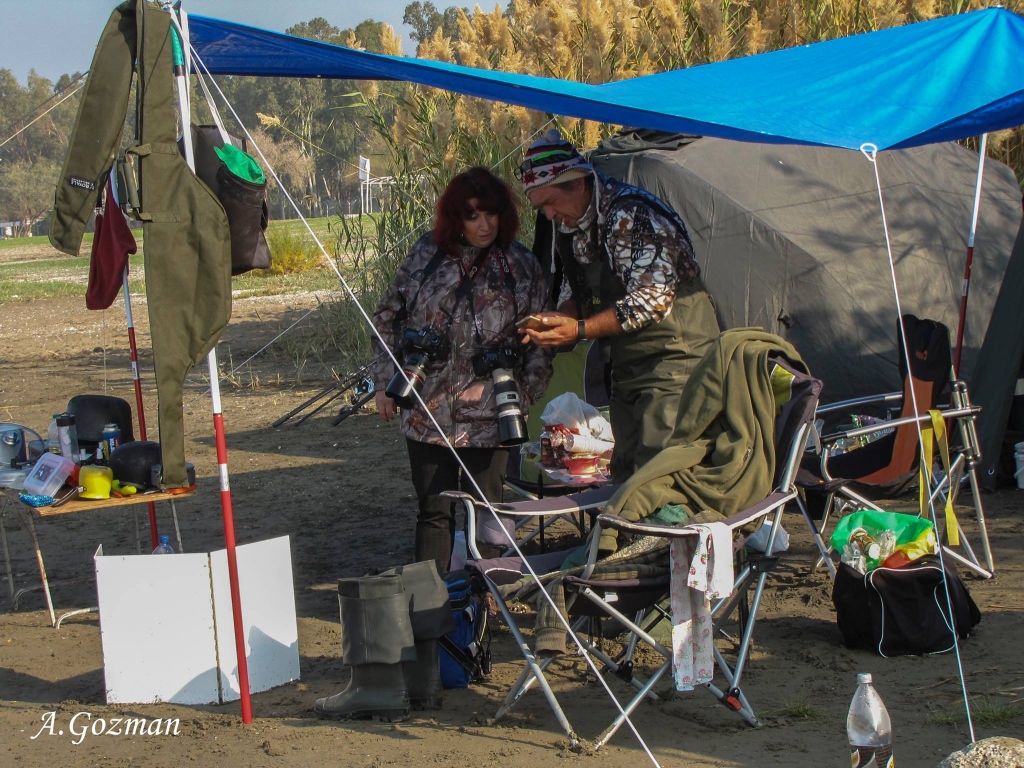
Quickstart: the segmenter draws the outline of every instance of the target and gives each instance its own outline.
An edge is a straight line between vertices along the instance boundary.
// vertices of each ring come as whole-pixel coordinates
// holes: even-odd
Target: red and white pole
[[[144,412],[144,403],[139,372],[137,345],[130,300],[128,274],[128,270],[125,266],[122,281],[122,286],[130,348],[130,358],[136,402],[136,411],[138,419],[140,440],[147,441],[147,433]],[[154,549],[159,545],[158,530],[155,503],[149,502],[148,507],[152,549]]]
[[[142,381],[138,375],[138,344],[135,340],[135,324],[132,318],[131,309],[131,296],[128,292],[128,266],[121,273],[121,292],[124,296],[125,302],[125,318],[128,328],[128,348],[131,359],[131,376],[135,389],[135,413],[138,418],[138,438],[142,440],[147,439],[145,435],[145,404],[142,400]],[[150,540],[153,550],[161,543],[157,528],[157,505],[150,501]],[[112,167],[111,172],[111,189],[114,200],[115,208],[121,209],[121,201],[117,199],[117,192],[118,184]],[[137,539],[138,533],[138,527],[136,523],[135,533]],[[108,207],[108,216],[113,215]],[[108,200],[108,206],[112,201]]]
[[[219,368],[215,346],[208,354],[207,360],[208,364],[220,488],[220,493],[230,587],[242,720],[244,724],[250,724],[253,720],[239,584],[232,499],[230,488],[225,431],[219,385]],[[191,126],[191,112],[188,99],[188,83],[185,65],[185,53],[188,49],[187,28],[187,15],[179,8],[180,27],[184,34],[182,40],[177,37],[178,27],[172,30],[172,41],[175,45],[175,74],[178,92],[181,121],[187,163],[194,172],[195,166],[190,130]],[[175,11],[168,8],[173,20]]]
[[[980,200],[982,188],[984,164],[987,150],[987,134],[983,134],[981,140],[972,218],[968,239],[964,278],[962,285],[962,290],[954,360],[954,375],[959,378],[960,372],[962,348],[968,299],[975,238],[980,206]]]
[[[208,362],[220,488],[220,493],[232,606],[242,718],[243,723],[251,723],[253,719],[248,677],[244,627],[242,619],[232,499],[230,488],[225,429],[221,406],[219,383],[219,372],[216,347],[208,355]]]

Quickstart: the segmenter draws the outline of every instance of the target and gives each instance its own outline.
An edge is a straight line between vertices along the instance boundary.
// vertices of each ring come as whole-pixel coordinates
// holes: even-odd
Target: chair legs
[[[590,587],[584,586],[577,594],[600,608],[603,613],[620,623],[632,636],[624,653],[613,659],[599,647],[583,638],[579,638],[583,651],[591,655],[607,669],[637,689],[610,725],[601,733],[593,744],[595,750],[607,744],[644,699],[660,700],[653,688],[671,671],[672,651],[649,634],[656,623],[668,615],[664,610],[642,611],[631,619],[618,610]],[[703,685],[713,696],[754,728],[761,725],[740,687],[740,680],[751,645],[757,615],[768,572],[775,560],[768,557],[766,564],[748,563],[737,579],[738,588],[730,599],[721,600],[713,609],[716,624],[728,618],[741,602],[738,595],[747,593],[751,584],[756,584],[750,605],[748,619],[744,621],[736,660],[731,664],[716,646],[714,652],[716,663],[726,682],[724,690],[710,683]],[[571,748],[576,748],[580,741],[546,679],[545,672],[554,658],[538,659],[533,653],[504,601],[489,582],[499,608],[526,661],[526,665],[513,685],[495,716],[495,720],[503,718],[535,683],[539,685],[560,726],[569,739]],[[664,657],[664,661],[646,681],[632,672],[632,657],[639,639]],[[577,636],[589,617],[581,616],[571,625]],[[654,621],[648,621],[655,612]]]
[[[537,659],[500,594],[488,579],[487,585],[492,594],[505,621],[526,661],[527,665],[496,715],[496,720],[503,716],[528,688],[531,680],[535,680],[540,687],[560,726],[570,741],[570,749],[576,750],[581,742],[564,713],[544,675],[543,669],[547,667],[553,659],[546,659],[542,662]]]

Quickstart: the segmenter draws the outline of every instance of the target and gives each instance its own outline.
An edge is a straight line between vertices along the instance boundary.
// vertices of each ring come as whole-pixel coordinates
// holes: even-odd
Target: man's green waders
[[[612,373],[610,419],[615,439],[615,446],[610,468],[614,482],[624,482],[637,469],[663,449],[674,431],[680,409],[685,407],[680,398],[684,386],[693,370],[720,332],[713,304],[700,277],[678,286],[672,308],[660,322],[643,327],[638,331],[610,338]],[[610,269],[606,255],[602,253],[600,281],[601,306],[608,307],[627,293],[621,279]]]

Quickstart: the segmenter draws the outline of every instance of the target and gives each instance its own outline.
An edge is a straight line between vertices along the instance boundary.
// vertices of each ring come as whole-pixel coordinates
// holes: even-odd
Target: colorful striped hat
[[[531,144],[524,156],[524,160],[520,167],[520,177],[525,192],[553,183],[559,183],[587,176],[594,171],[593,167],[576,149],[573,144],[564,139],[557,128],[552,128],[539,140]]]

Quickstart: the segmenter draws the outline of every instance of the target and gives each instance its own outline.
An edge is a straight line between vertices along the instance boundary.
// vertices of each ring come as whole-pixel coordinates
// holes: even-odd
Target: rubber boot
[[[433,559],[409,565],[398,567],[385,572],[399,575],[410,599],[409,606],[416,651],[416,660],[403,662],[402,667],[413,710],[441,710],[443,700],[439,661],[438,639],[455,630],[455,624],[448,596],[447,586],[438,574]]]
[[[409,599],[404,590],[401,577],[394,575],[339,580],[338,586],[342,631],[342,648],[344,661],[351,667],[352,676],[348,686],[340,693],[316,701],[314,709],[319,716],[343,719],[362,719],[375,718],[392,721],[405,719],[409,713],[410,702],[403,671],[403,663],[415,660],[415,648],[409,610]]]

